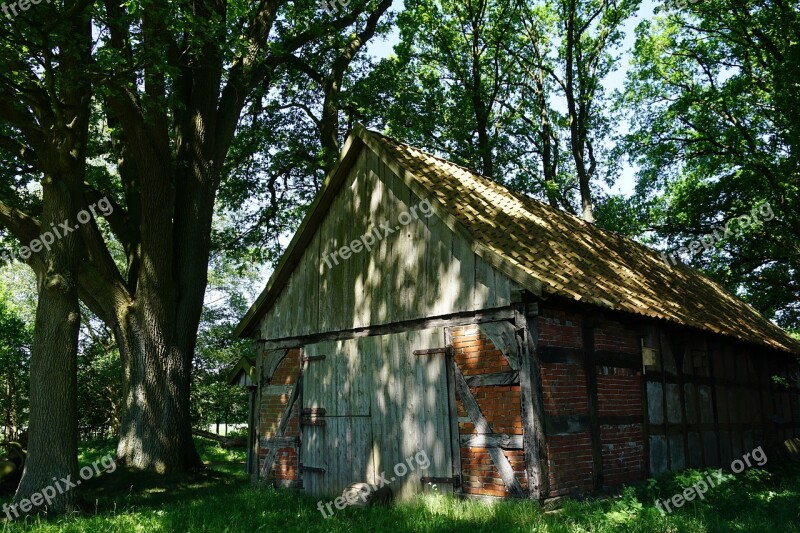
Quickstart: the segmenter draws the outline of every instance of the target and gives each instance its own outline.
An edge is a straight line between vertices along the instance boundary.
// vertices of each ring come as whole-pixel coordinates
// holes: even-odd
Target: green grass
[[[774,471],[750,469],[708,492],[706,501],[692,501],[669,516],[662,516],[653,503],[655,498],[666,499],[701,478],[703,472],[689,471],[625,488],[617,497],[578,502],[568,501],[556,510],[544,512],[540,505],[524,502],[503,502],[491,505],[436,496],[426,496],[390,508],[346,509],[325,520],[317,509],[316,500],[298,493],[253,487],[243,472],[244,453],[223,449],[209,441],[198,439],[198,448],[209,467],[205,472],[183,477],[166,477],[120,469],[85,483],[83,494],[91,510],[83,514],[47,520],[40,517],[0,525],[0,532],[164,532],[181,531],[236,532],[245,531],[352,532],[385,530],[442,532],[447,531],[489,532],[522,531],[570,532],[584,531],[681,532],[726,531],[736,532],[763,531],[800,532],[800,467],[796,464],[773,466]],[[81,464],[88,464],[114,451],[110,442],[93,442],[82,446]]]

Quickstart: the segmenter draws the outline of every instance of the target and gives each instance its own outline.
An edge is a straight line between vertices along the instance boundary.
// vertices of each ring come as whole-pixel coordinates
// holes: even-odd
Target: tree
[[[80,10],[74,9],[63,18],[59,17],[45,27],[23,16],[14,30],[3,29],[0,59],[4,67],[0,73],[0,116],[6,123],[0,136],[0,144],[23,174],[37,173],[41,190],[40,201],[31,205],[24,194],[15,194],[14,186],[28,181],[23,178],[9,179],[3,186],[0,219],[21,243],[27,243],[36,254],[23,253],[36,274],[38,295],[30,368],[30,421],[28,437],[28,456],[15,499],[18,503],[52,483],[53,475],[78,476],[77,450],[76,373],[80,312],[78,301],[78,267],[84,257],[81,232],[72,231],[44,245],[44,236],[67,221],[75,221],[80,200],[77,195],[86,177],[86,154],[90,108],[87,72],[92,43],[89,17]],[[78,497],[77,489],[59,493],[47,506],[54,512],[63,512],[73,507]],[[20,211],[26,205],[37,213],[37,218]]]
[[[206,286],[215,200],[226,177],[228,158],[242,115],[261,113],[260,95],[268,94],[283,68],[291,68],[293,54],[328,42],[338,59],[350,51],[337,46],[345,35],[368,24],[371,14],[388,10],[388,3],[357,2],[346,12],[330,15],[314,0],[257,2],[206,0],[189,4],[143,0],[130,3],[67,1],[62,9],[44,3],[16,18],[4,35],[4,71],[24,76],[24,92],[19,92],[20,82],[8,79],[0,88],[0,116],[12,129],[2,145],[5,151],[27,161],[26,170],[40,176],[42,160],[52,152],[65,149],[64,138],[77,145],[51,160],[60,162],[67,156],[78,169],[86,164],[85,144],[75,134],[88,128],[90,109],[95,115],[92,145],[95,164],[87,174],[70,174],[63,188],[44,179],[44,199],[41,220],[35,208],[25,210],[20,188],[12,189],[0,204],[0,220],[23,244],[39,234],[41,229],[73,218],[79,208],[103,204],[101,224],[89,223],[60,241],[46,257],[58,255],[58,261],[49,261],[62,284],[43,283],[37,327],[53,343],[60,332],[60,347],[77,346],[78,302],[68,307],[66,297],[75,294],[113,331],[123,364],[123,410],[117,455],[129,466],[163,472],[183,471],[201,465],[191,437],[190,402],[191,365]],[[61,354],[64,348],[34,342],[34,361],[38,347],[68,367],[57,370],[75,377],[74,355]],[[35,27],[34,20],[54,20],[72,29],[52,37],[51,27]],[[67,129],[43,138],[40,124],[51,117]],[[117,248],[125,255],[121,267],[114,261]],[[106,226],[114,238],[106,239],[99,227]],[[92,23],[98,42],[80,36],[91,37]],[[29,40],[22,27],[38,36]],[[57,209],[46,205],[63,198]],[[69,99],[58,91],[69,86]],[[56,331],[66,323],[71,331]]]
[[[374,123],[385,124],[390,133],[475,170],[515,189],[545,198],[551,205],[580,215],[593,222],[596,180],[612,181],[614,162],[607,148],[611,110],[601,83],[620,61],[614,52],[623,39],[622,24],[635,12],[640,0],[579,0],[507,1],[477,0],[468,2],[416,0],[398,18],[402,41],[396,48],[397,56],[388,58],[361,83],[361,104]],[[576,193],[579,207],[574,207]]]
[[[410,143],[450,157],[455,162],[464,165],[494,179],[505,180],[512,155],[507,155],[509,115],[501,108],[500,101],[506,91],[512,62],[502,45],[517,28],[516,10],[511,2],[490,0],[458,1],[415,0],[407,3],[406,10],[397,17],[402,40],[395,49],[397,55],[384,60],[373,73],[359,83],[359,89],[355,97],[368,121],[386,124],[390,133]]]
[[[633,64],[623,105],[631,107],[633,130],[627,139],[627,149],[641,168],[637,190],[644,229],[653,230],[676,247],[715,231],[742,216],[751,216],[755,207],[759,224],[738,228],[696,254],[692,262],[750,301],[756,308],[785,326],[800,327],[800,285],[796,276],[800,265],[800,119],[796,100],[800,77],[800,3],[729,0],[721,2],[702,2],[642,23],[638,29]],[[758,208],[773,212],[774,218],[760,216]]]

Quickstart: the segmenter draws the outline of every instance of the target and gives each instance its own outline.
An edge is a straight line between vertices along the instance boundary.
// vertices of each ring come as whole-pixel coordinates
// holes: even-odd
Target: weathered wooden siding
[[[276,339],[400,322],[407,320],[506,306],[510,304],[513,283],[477,256],[464,238],[456,235],[434,215],[426,218],[418,207],[421,201],[373,152],[365,148],[291,277],[274,305],[261,321],[260,328],[263,339]],[[380,234],[371,251],[364,250],[336,263],[330,258],[330,269],[324,259],[342,247],[359,239],[376,227]],[[414,206],[418,216],[405,226],[401,224],[404,213],[411,213]],[[381,226],[387,223],[393,232],[387,236]]]
[[[315,496],[336,495],[353,482],[381,483],[382,475],[397,497],[406,498],[423,490],[421,477],[452,477],[449,406],[445,357],[441,355],[416,356],[413,351],[443,346],[443,330],[439,328],[426,330],[314,344],[304,347],[304,355],[311,358],[324,355],[326,359],[310,361],[304,367],[303,410],[324,410],[324,425],[303,425],[301,462],[308,468],[303,475],[305,491]],[[417,458],[427,457],[431,465],[423,471]],[[441,486],[439,490],[447,492],[452,486]],[[398,475],[405,468],[409,469],[405,475]],[[405,465],[396,473],[396,465]]]
[[[646,345],[656,349],[656,363],[647,367],[646,382],[650,474],[692,467],[711,466],[730,467],[731,463],[760,445],[773,450],[783,441],[800,434],[800,422],[797,418],[797,408],[800,404],[800,395],[797,386],[786,387],[776,384],[772,376],[789,376],[797,369],[790,356],[712,336],[672,329],[660,330],[653,328],[645,340]]]

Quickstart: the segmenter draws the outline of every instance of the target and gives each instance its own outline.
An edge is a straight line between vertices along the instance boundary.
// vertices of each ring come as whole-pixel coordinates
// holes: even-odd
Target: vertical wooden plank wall
[[[447,226],[435,216],[425,217],[419,205],[425,198],[418,198],[371,150],[364,150],[356,162],[340,193],[332,202],[329,211],[281,294],[261,322],[262,339],[282,339],[323,332],[344,331],[361,327],[395,323],[401,321],[509,306],[515,284],[478,257],[464,238],[453,234]],[[332,257],[332,253],[359,240],[364,235],[376,229],[379,235],[369,251],[358,245],[361,250],[345,260]],[[401,218],[409,215],[412,221],[403,226]],[[381,226],[388,222],[390,236]]]

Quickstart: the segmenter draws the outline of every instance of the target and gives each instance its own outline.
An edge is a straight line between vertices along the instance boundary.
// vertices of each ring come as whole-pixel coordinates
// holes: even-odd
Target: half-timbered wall
[[[645,475],[641,372],[641,349],[636,331],[616,322],[598,320],[584,314],[547,307],[537,319],[549,464],[549,487],[551,496],[588,492],[603,487],[643,479]]]
[[[274,461],[267,478],[282,486],[293,486],[298,484],[300,478],[299,471],[299,458],[300,416],[299,403],[290,409],[287,420],[282,420],[298,381],[300,369],[300,349],[260,354],[259,365],[262,369],[258,391],[260,410],[258,416],[258,433],[259,451],[258,472],[262,470],[264,461],[271,451],[274,455]],[[281,424],[285,426],[284,431],[279,431]],[[274,368],[264,368],[270,364]],[[279,361],[271,360],[280,357]]]
[[[261,321],[260,330],[263,339],[277,339],[393,323],[409,320],[506,306],[510,304],[513,283],[473,253],[466,240],[455,234],[434,215],[426,218],[424,209],[419,207],[421,200],[372,152],[366,148],[361,154],[290,279],[275,303]],[[368,251],[357,245],[362,250],[346,259],[332,258],[333,253],[358,240],[375,229],[381,236]],[[409,214],[412,221],[405,226],[401,224]],[[385,236],[385,223],[393,233]]]
[[[691,467],[708,466],[730,467],[732,461],[760,446],[767,450],[775,450],[784,441],[800,434],[800,419],[797,415],[800,398],[796,384],[788,388],[774,381],[773,377],[785,377],[790,383],[798,368],[790,356],[716,337],[671,328],[659,330],[652,327],[644,342],[655,350],[655,362],[647,367],[646,382],[648,417],[650,472],[654,474]]]
[[[527,479],[522,442],[523,433],[520,388],[518,379],[507,384],[490,383],[488,377],[514,373],[512,369],[500,350],[481,332],[479,326],[466,326],[453,329],[452,340],[455,362],[470,385],[469,390],[490,425],[490,435],[499,435],[501,440],[489,441],[484,432],[483,438],[459,398],[458,403],[459,430],[461,445],[462,492],[466,494],[507,497],[510,492],[489,450],[489,445],[497,446],[507,461],[521,489],[527,489]]]
[[[431,460],[431,468],[396,479],[392,488],[401,499],[425,490],[424,477],[445,479],[460,475],[459,484],[437,483],[441,490],[484,496],[524,496],[529,486],[525,451],[522,394],[514,324],[505,320],[458,327],[444,327],[315,343],[296,350],[267,352],[284,356],[261,389],[261,459],[272,451],[271,441],[280,444],[270,472],[279,484],[301,481],[306,491],[316,495],[340,493],[345,486],[356,481],[377,482],[381,472],[391,475],[393,466],[424,450]],[[761,444],[769,449],[800,433],[800,396],[797,388],[776,383],[773,376],[796,380],[797,370],[791,358],[685,329],[657,327],[548,306],[532,319],[535,328],[546,441],[546,494],[552,497],[588,492],[687,467],[725,466]],[[280,424],[301,375],[304,385],[290,419]],[[452,345],[452,352],[418,355],[415,351]],[[310,417],[324,423],[299,426],[301,407]],[[653,360],[643,359],[643,347],[653,352]]]
[[[796,386],[787,388],[774,382],[773,376],[798,376],[793,357],[683,328],[650,325],[636,320],[615,321],[607,318],[610,313],[590,313],[549,306],[543,308],[537,320],[549,465],[549,491],[551,496],[588,492],[608,486],[640,480],[647,476],[692,467],[714,466],[729,467],[732,461],[761,445],[773,450],[785,440],[800,434],[800,397]],[[653,351],[654,360],[645,366],[642,346]]]

